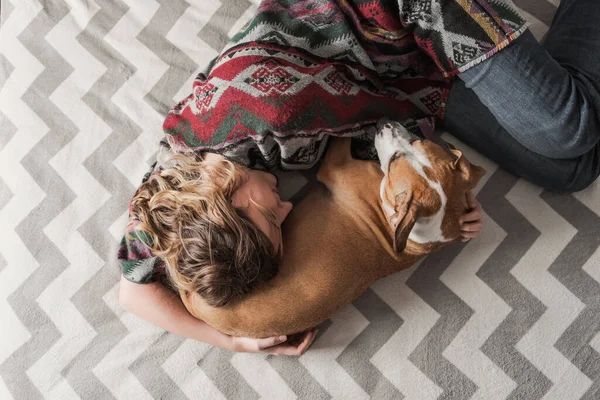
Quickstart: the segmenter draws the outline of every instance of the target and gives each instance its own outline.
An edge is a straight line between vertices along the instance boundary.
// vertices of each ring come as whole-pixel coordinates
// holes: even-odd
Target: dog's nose
[[[377,131],[376,138],[386,137],[395,141],[400,141],[411,142],[417,138],[406,129],[403,125],[396,121],[391,120],[387,118],[381,118],[377,123]]]
[[[389,118],[385,117],[380,119],[377,123],[377,135],[381,135],[384,130],[384,128],[391,131],[393,128],[392,122]]]

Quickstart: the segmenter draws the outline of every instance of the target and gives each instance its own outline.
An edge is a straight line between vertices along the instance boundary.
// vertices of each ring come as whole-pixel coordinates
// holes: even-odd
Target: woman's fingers
[[[290,345],[283,344],[263,350],[262,353],[276,355],[281,355],[296,356],[300,355],[300,354],[297,347]]]
[[[467,240],[473,239],[479,236],[480,234],[480,232],[463,232],[461,235],[461,241],[464,242],[469,241]]]
[[[463,225],[470,222],[478,221],[482,219],[482,215],[480,210],[474,210],[476,211],[471,211],[468,213],[462,216],[459,221]]]
[[[478,236],[483,228],[482,215],[482,210],[480,205],[477,201],[473,192],[469,190],[466,194],[466,199],[469,212],[462,216],[461,216],[459,221],[461,225],[461,241],[465,242]]]
[[[462,220],[467,221],[471,220],[474,216],[479,215],[480,217],[481,213],[481,206],[479,202],[477,201],[473,192],[474,191],[467,191],[466,194],[466,199],[467,205],[469,212],[465,215],[464,215]]]
[[[304,339],[300,344],[298,347],[300,354],[304,354],[304,353],[310,346],[314,340],[318,331],[319,330],[313,329],[307,333]]]
[[[483,227],[483,223],[480,221],[476,222],[474,222],[463,224],[461,227],[461,233],[466,233],[479,232],[481,231]]]
[[[476,199],[474,192],[471,190],[470,190],[466,192],[466,196],[467,206],[470,208],[468,209],[473,209],[480,208],[480,206]]]
[[[280,336],[278,336],[262,339],[257,339],[257,343],[259,348],[259,350],[265,350],[265,349],[279,345],[287,340],[287,337],[284,335]]]
[[[263,349],[261,352],[268,354],[276,355],[299,356],[303,354],[313,342],[317,333],[317,329],[312,330],[307,332],[303,338],[301,343],[297,346],[286,344],[284,343]]]

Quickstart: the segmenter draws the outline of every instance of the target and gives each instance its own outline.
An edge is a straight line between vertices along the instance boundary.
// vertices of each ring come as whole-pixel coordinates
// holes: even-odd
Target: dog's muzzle
[[[386,118],[383,118],[377,122],[377,132],[375,138],[375,145],[382,168],[385,171],[391,159],[395,153],[400,152],[406,153],[409,152],[412,141],[420,139],[408,131],[399,123]]]
[[[376,139],[379,137],[388,137],[397,140],[403,140],[408,142],[419,139],[419,138],[411,133],[403,126],[399,122],[391,120],[387,118],[381,118],[377,123],[377,128]]]

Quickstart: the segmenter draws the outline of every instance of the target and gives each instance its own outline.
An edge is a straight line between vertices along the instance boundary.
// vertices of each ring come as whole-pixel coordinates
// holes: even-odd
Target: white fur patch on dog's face
[[[421,218],[417,220],[409,236],[409,240],[420,244],[452,241],[444,236],[442,230],[442,222],[444,218],[447,201],[447,197],[440,183],[429,179],[423,168],[427,167],[432,168],[432,163],[427,154],[420,149],[412,145],[412,141],[419,140],[408,132],[401,124],[391,121],[386,122],[380,122],[375,139],[375,145],[384,175],[380,188],[380,195],[384,211],[389,218],[395,213],[394,204],[390,204],[386,201],[385,190],[390,164],[396,158],[403,158],[439,195],[441,202],[441,206],[437,213],[428,217]],[[407,182],[407,186],[411,187],[411,182]]]

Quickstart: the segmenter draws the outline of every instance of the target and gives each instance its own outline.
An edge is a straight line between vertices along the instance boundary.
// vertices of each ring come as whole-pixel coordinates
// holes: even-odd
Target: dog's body
[[[405,165],[395,161],[394,174],[390,169],[390,156],[379,165],[375,162],[355,160],[350,155],[350,139],[338,139],[332,144],[318,173],[318,180],[322,183],[299,203],[285,221],[283,228],[284,256],[279,273],[263,287],[234,306],[222,308],[209,307],[198,294],[181,295],[185,305],[192,314],[222,332],[235,336],[264,337],[300,332],[315,326],[358,297],[376,280],[413,265],[418,259],[450,242],[459,234],[458,219],[465,210],[464,193],[471,185],[440,185],[435,183],[434,173],[418,173],[411,177],[412,187],[407,187],[390,202],[388,192],[398,191],[397,185],[389,180],[389,176],[402,174],[408,177],[411,173],[407,168],[418,170],[408,154]],[[458,194],[438,192],[444,186],[453,186],[452,190],[461,192],[462,201],[448,203],[447,198]],[[442,240],[421,242],[432,230]],[[413,228],[419,232],[414,239],[408,235]],[[445,162],[459,162],[449,155]],[[428,185],[433,187],[425,188],[414,185]],[[410,199],[405,195],[408,190],[411,194]],[[378,148],[380,155],[386,152]]]

